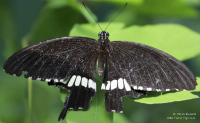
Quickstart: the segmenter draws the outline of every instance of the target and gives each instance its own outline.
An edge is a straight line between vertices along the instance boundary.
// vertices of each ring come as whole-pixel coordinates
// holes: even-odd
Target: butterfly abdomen
[[[98,76],[100,76],[100,77],[104,75],[104,67],[106,60],[106,56],[102,53],[100,53],[98,57]]]

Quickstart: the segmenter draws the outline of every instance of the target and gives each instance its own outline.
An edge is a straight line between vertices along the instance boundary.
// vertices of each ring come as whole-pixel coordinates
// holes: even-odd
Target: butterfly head
[[[99,39],[108,39],[109,35],[109,33],[104,31],[100,32],[98,35]]]

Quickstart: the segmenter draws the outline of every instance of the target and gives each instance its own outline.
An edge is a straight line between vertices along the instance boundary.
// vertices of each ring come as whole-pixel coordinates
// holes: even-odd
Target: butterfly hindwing
[[[62,87],[66,87],[67,90],[70,90],[70,93],[67,98],[66,96],[66,101],[64,103],[65,106],[59,116],[58,120],[63,119],[65,118],[66,114],[67,113],[69,109],[77,110],[80,109],[84,110],[88,110],[89,106],[89,103],[94,95],[95,95],[96,89],[96,83],[92,80],[85,77],[84,77],[73,75],[70,79],[67,85],[62,86]]]

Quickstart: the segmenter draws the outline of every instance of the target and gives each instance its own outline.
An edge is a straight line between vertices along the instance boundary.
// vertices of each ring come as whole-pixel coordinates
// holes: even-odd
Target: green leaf
[[[197,81],[198,85],[197,85],[195,90],[193,91],[188,91],[172,92],[166,92],[162,94],[162,95],[157,92],[151,93],[147,93],[147,97],[144,97],[144,96],[138,99],[135,99],[134,101],[142,103],[151,104],[167,103],[171,102],[180,101],[193,99],[198,98],[200,97],[194,93],[193,95],[193,92],[198,92],[199,94],[200,90],[200,77],[197,77]],[[158,94],[160,95],[157,95]]]
[[[30,33],[28,35],[29,38],[31,43],[38,42],[44,40],[60,37],[63,37],[68,36],[71,29],[75,23],[83,23],[88,21],[86,19],[79,10],[79,4],[72,4],[69,0],[68,2],[65,0],[57,0],[59,1],[54,1],[48,2],[48,3],[41,11],[39,16],[34,24],[32,29]],[[77,7],[74,6],[76,5]]]
[[[195,57],[196,56],[200,53],[200,35],[186,27],[180,25],[174,24],[160,24],[156,25],[138,26],[133,26],[120,30],[116,33],[114,33],[115,36],[110,40],[115,40],[120,41],[118,40],[136,42],[148,45],[154,47],[163,51],[175,57],[180,60],[184,60]]]
[[[95,22],[93,18],[91,16],[87,11],[81,2],[74,0],[50,0],[48,4],[49,7],[54,8],[58,8],[66,6],[66,5],[71,7],[75,10],[79,11],[87,20],[88,22],[93,23]],[[96,20],[96,16],[90,11],[90,12],[95,18]],[[69,16],[72,16],[70,13]]]
[[[145,0],[142,5],[141,3],[140,6],[136,6],[137,11],[143,14],[150,16],[164,16],[179,17],[192,17],[190,18],[198,17],[198,11],[193,8],[188,4],[182,0]]]
[[[1,44],[4,40],[5,46],[6,47],[2,47],[0,50],[0,52],[3,52],[4,53],[4,57],[7,58],[13,54],[13,52],[15,52],[18,48],[15,46],[19,46],[16,41],[16,34],[15,29],[14,20],[12,16],[11,10],[11,6],[10,6],[8,1],[4,0],[2,0],[0,6],[0,16],[1,14],[0,23],[0,36],[1,36],[3,40],[0,40],[2,42],[0,42]],[[3,49],[4,51],[4,52],[2,51]]]
[[[101,30],[100,27],[96,24],[76,24],[72,29],[70,32],[70,36],[79,36],[88,37],[96,39],[98,39],[98,33],[102,31]],[[115,32],[121,30],[124,26],[124,24],[122,23],[112,23],[108,28],[107,30],[110,32]],[[103,30],[104,29],[105,29],[108,24],[109,23],[99,23],[99,24]]]
[[[114,115],[113,119],[113,123],[132,123],[128,120],[130,119],[127,119],[125,115],[122,113],[113,113]]]
[[[105,123],[112,123],[113,117],[113,113],[110,113],[106,111],[104,101],[105,97],[104,95],[104,91],[102,90],[101,89],[102,78],[101,78],[97,76],[96,75],[97,91],[97,92],[95,96],[93,97],[91,102],[90,103],[90,107],[88,111],[81,111],[83,110],[75,111],[71,110],[67,113],[66,118],[67,123]],[[61,91],[61,96],[63,101],[64,101],[64,97],[66,97],[68,93]]]
[[[127,2],[129,6],[130,5],[132,4],[135,5],[140,5],[146,0],[135,0],[129,1],[131,0],[127,1],[118,0],[117,1],[113,0],[115,1],[110,0],[112,1],[105,1],[108,2],[116,4],[125,4]]]
[[[110,21],[111,20],[118,14],[120,9],[124,6],[126,2],[128,3],[126,7],[123,11],[115,20],[115,22],[123,22],[127,25],[137,24],[142,25],[149,23],[149,20],[153,22],[154,20],[154,22],[158,20],[165,20],[165,22],[170,18],[168,17],[173,17],[173,19],[186,18],[198,18],[199,12],[194,6],[198,6],[198,5],[197,1],[196,4],[193,2],[194,5],[190,5],[192,4],[191,1],[193,0],[188,1],[184,0],[137,0],[127,1],[123,1],[117,0],[119,1],[114,1],[110,0],[112,1],[102,1],[104,2],[108,2],[113,4],[114,6],[116,3],[116,7],[119,9],[113,10],[106,16],[106,20]]]

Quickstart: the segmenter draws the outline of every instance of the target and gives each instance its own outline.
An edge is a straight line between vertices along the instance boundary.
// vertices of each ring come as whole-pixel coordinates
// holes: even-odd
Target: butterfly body
[[[65,106],[58,119],[64,119],[68,110],[70,109],[79,110],[77,109],[87,110],[91,99],[96,93],[96,79],[94,75],[96,69],[96,65],[98,65],[98,75],[104,77],[102,84],[101,89],[105,91],[105,102],[106,110],[110,112],[113,111],[118,113],[122,112],[122,97],[129,96],[137,98],[147,91],[169,91],[173,90],[178,91],[195,89],[197,84],[196,79],[190,70],[182,63],[175,58],[164,52],[146,45],[133,42],[119,41],[114,41],[110,42],[108,33],[104,31],[99,34],[99,39],[97,40],[85,37],[65,37],[47,40],[29,46],[19,51],[9,58],[4,65],[5,72],[11,75],[21,76],[22,72],[26,72],[25,77],[35,80],[47,81],[49,85],[53,85],[65,89],[70,92],[64,104]]]
[[[98,60],[98,74],[100,77],[104,75],[104,67],[106,60],[107,56],[107,52],[109,51],[107,51],[110,40],[108,39],[109,35],[109,33],[108,33],[104,31],[100,33],[99,33],[98,37],[99,36],[98,42],[100,43],[99,53]]]

